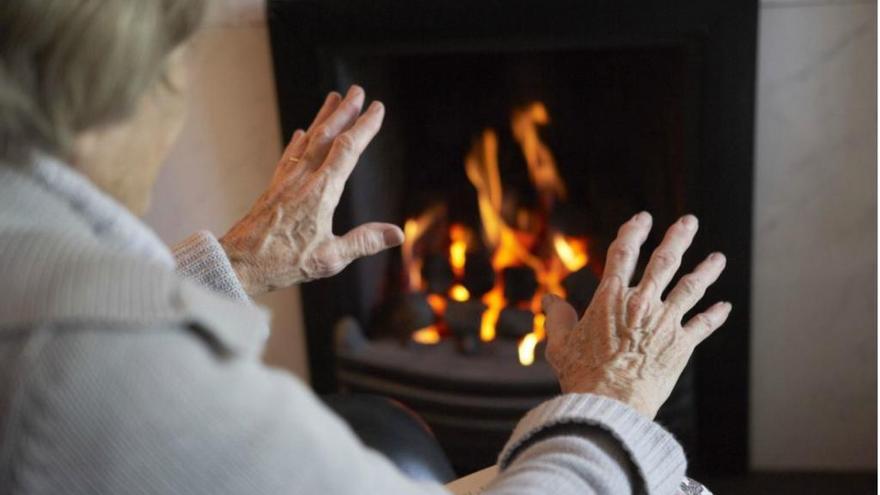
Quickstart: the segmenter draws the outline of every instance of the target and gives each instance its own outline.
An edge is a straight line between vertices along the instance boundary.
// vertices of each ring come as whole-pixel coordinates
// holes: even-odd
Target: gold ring
[[[290,163],[295,165],[296,164],[300,161],[300,159],[299,157],[291,156],[287,159]]]

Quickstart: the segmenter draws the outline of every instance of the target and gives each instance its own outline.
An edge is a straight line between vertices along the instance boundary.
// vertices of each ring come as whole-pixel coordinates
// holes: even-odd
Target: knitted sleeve
[[[180,275],[214,291],[236,300],[249,303],[250,300],[238,278],[225,252],[214,235],[207,231],[198,231],[173,248],[173,253],[177,263],[177,270]]]

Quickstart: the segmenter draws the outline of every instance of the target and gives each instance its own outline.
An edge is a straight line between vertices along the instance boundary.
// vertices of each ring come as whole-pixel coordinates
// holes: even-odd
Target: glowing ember
[[[428,304],[430,305],[436,317],[442,317],[446,311],[447,305],[447,299],[441,295],[435,294],[429,294],[427,297]]]
[[[414,331],[411,338],[416,342],[421,344],[430,345],[437,344],[441,339],[441,335],[434,325]]]
[[[449,292],[449,296],[454,300],[459,302],[463,302],[468,301],[470,297],[470,293],[464,286],[460,284],[456,284],[451,288]]]

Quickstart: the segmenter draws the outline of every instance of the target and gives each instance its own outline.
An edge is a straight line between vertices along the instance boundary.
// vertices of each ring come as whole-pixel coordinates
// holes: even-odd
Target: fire
[[[565,297],[562,282],[566,276],[587,266],[589,262],[587,239],[568,236],[553,229],[548,220],[555,202],[566,200],[567,188],[558,171],[556,159],[548,146],[542,141],[539,130],[550,123],[550,114],[543,103],[536,102],[513,111],[510,120],[511,132],[525,159],[531,181],[538,193],[540,199],[538,208],[529,209],[519,205],[505,203],[499,166],[499,138],[495,129],[485,129],[465,156],[464,163],[466,174],[476,193],[483,247],[491,251],[491,265],[495,273],[495,286],[479,298],[486,307],[480,323],[480,340],[488,343],[497,337],[497,325],[501,312],[509,306],[534,312],[533,329],[518,342],[518,361],[526,367],[534,363],[536,346],[545,338],[545,318],[541,311],[541,297],[549,292]],[[448,260],[455,281],[446,296],[434,294],[428,295],[428,302],[440,320],[441,332],[435,325],[413,333],[413,339],[421,342],[442,338],[446,329],[442,317],[449,300],[464,302],[474,297],[463,283],[469,249],[481,241],[475,238],[475,232],[460,224],[452,224],[449,228]],[[404,228],[407,239],[404,245],[403,257],[408,273],[410,290],[423,290],[425,286],[420,274],[421,260],[412,246],[426,230],[446,212],[433,207],[415,219],[407,221]],[[507,301],[505,295],[504,269],[526,267],[534,271],[537,288],[531,298],[525,301]]]
[[[529,366],[534,363],[535,355],[535,349],[539,341],[537,335],[533,333],[529,333],[519,342],[518,351],[519,362],[524,366]]]
[[[441,205],[429,209],[423,213],[417,218],[407,220],[404,224],[404,232],[405,238],[402,247],[402,255],[404,266],[407,270],[407,284],[410,291],[415,291],[422,290],[424,286],[421,275],[422,259],[415,254],[415,246],[418,241],[437,219],[442,215],[444,209]]]
[[[431,345],[439,343],[441,339],[441,335],[436,326],[432,325],[415,331],[412,335],[413,340],[418,343],[427,345]]]
[[[453,224],[450,229],[450,236],[451,242],[449,252],[449,259],[454,275],[460,278],[463,277],[466,257],[468,232],[465,227],[457,224]]]
[[[560,199],[565,199],[567,195],[565,185],[558,173],[554,156],[548,147],[542,142],[538,133],[538,126],[544,126],[550,123],[549,113],[543,103],[535,102],[527,107],[514,111],[511,121],[512,132],[515,138],[520,145],[527,164],[531,179],[537,190],[543,194],[554,196]]]
[[[553,238],[553,244],[557,255],[568,271],[574,272],[585,266],[589,260],[585,240],[567,238],[560,234],[555,234]]]

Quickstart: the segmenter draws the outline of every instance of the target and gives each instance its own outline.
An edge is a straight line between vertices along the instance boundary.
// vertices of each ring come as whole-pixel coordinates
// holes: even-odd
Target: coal
[[[478,298],[490,291],[494,287],[495,281],[495,272],[489,254],[485,252],[480,251],[478,252],[469,252],[465,262],[463,284],[468,290],[472,298]]]
[[[538,286],[535,273],[530,267],[510,267],[503,270],[502,274],[504,282],[504,291],[505,299],[510,303],[517,303],[531,300]]]
[[[446,323],[450,331],[455,335],[460,338],[467,336],[479,337],[483,312],[487,309],[485,305],[478,301],[471,300],[466,302],[449,301],[445,314]]]
[[[437,294],[446,294],[454,282],[454,276],[451,265],[446,257],[434,254],[435,255],[427,255],[424,259],[421,272],[423,280],[426,282],[428,293]]]
[[[599,280],[589,267],[585,267],[571,274],[562,281],[562,285],[566,292],[566,299],[576,310],[580,315],[584,312],[589,304],[599,284]]]
[[[407,336],[416,330],[427,327],[435,323],[435,316],[433,310],[429,304],[425,294],[421,293],[408,293],[399,297],[395,302],[391,315],[391,326],[394,333],[401,336]]]
[[[496,329],[498,337],[517,340],[532,332],[534,327],[534,314],[529,310],[508,306],[501,311],[496,325]]]

